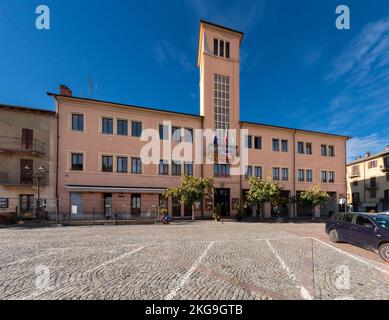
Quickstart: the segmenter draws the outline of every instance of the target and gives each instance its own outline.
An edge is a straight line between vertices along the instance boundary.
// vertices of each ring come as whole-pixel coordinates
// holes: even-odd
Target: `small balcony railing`
[[[44,155],[46,151],[46,143],[36,139],[28,142],[22,141],[22,137],[10,137],[0,136],[0,151],[4,152],[19,153],[29,153],[39,155]]]
[[[358,171],[351,171],[349,174],[350,178],[360,177],[358,176],[360,176],[360,172]]]
[[[379,184],[377,183],[368,183],[370,184],[366,184],[366,189],[369,190],[378,190],[379,188]]]
[[[26,186],[31,185],[29,186],[37,185],[37,179],[35,178],[31,175],[22,175],[19,173],[0,172],[0,185],[18,186],[18,185],[22,186],[22,185]],[[40,183],[41,186],[47,186],[48,176],[41,178]]]

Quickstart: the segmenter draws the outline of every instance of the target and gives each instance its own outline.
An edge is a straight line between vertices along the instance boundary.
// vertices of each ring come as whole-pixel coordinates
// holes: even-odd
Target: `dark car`
[[[389,263],[389,215],[385,214],[350,213],[335,213],[331,220],[327,222],[325,230],[332,242],[346,242],[373,251],[378,252],[382,259]]]

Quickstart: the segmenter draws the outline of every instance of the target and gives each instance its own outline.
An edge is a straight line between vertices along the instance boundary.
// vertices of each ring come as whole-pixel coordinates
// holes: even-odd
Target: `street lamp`
[[[38,171],[34,176],[32,173],[32,178],[37,180],[37,189],[38,207],[38,213],[41,214],[42,202],[40,198],[40,189],[41,181],[46,175],[48,171],[47,170],[43,165],[41,165],[38,170]],[[32,168],[27,164],[25,167],[26,173],[30,176],[32,172]]]

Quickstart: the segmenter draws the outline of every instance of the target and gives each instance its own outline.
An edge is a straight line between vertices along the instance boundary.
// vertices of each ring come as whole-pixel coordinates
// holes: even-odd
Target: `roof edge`
[[[245,121],[240,121],[241,124],[246,124],[260,126],[276,128],[290,130],[305,132],[310,133],[325,135],[334,136],[344,138],[346,138],[346,140],[352,139],[352,137],[350,136],[342,135],[331,133],[322,132],[318,131],[302,129],[295,128],[282,126],[268,124],[260,123]]]
[[[109,101],[87,98],[57,94],[49,92],[47,92],[47,95],[50,96],[72,99],[84,101],[89,101],[93,102],[109,104],[119,106],[126,107],[130,107],[140,109],[147,111],[152,111],[180,115],[194,117],[198,118],[202,118],[202,116],[194,114],[180,112],[176,111],[172,111],[161,109],[149,107],[140,106]]]

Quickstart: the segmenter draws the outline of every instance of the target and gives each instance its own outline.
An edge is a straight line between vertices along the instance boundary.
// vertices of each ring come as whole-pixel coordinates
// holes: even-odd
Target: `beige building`
[[[91,217],[111,217],[115,215],[122,217],[133,217],[152,216],[160,206],[167,206],[173,217],[191,216],[191,208],[186,208],[175,199],[164,201],[161,195],[167,187],[179,185],[182,174],[215,178],[215,195],[196,208],[196,216],[211,216],[216,205],[220,205],[222,216],[234,216],[237,212],[237,203],[244,203],[245,192],[248,188],[247,176],[268,177],[284,185],[286,197],[294,197],[314,184],[318,184],[331,195],[331,200],[327,206],[316,212],[316,216],[326,216],[338,210],[338,200],[346,196],[346,143],[348,137],[332,134],[240,121],[240,49],[244,33],[207,22],[201,21],[199,31],[198,54],[198,66],[200,70],[200,114],[196,115],[160,110],[72,96],[72,91],[63,85],[59,94],[49,93],[54,97],[58,119],[58,196],[60,200],[60,211],[73,219]],[[231,160],[209,164],[206,160],[214,156],[215,143],[205,142],[200,154],[200,164],[196,159],[195,131],[200,129],[214,131],[218,139],[218,146],[223,145],[223,130],[235,129],[237,133],[233,144],[229,143],[228,150],[238,151],[236,156],[248,152],[248,162],[244,164],[246,174],[232,175],[231,171],[234,167]],[[147,142],[141,140],[141,134],[146,129],[154,129],[161,139],[161,149],[165,149],[167,141],[173,147],[183,142],[194,152],[193,158],[182,161],[176,161],[172,152],[168,152],[155,163],[143,163],[140,152]],[[280,211],[290,217],[312,215],[312,208],[288,202]],[[263,208],[246,208],[247,214],[255,215],[261,209],[268,218],[272,215],[272,208],[268,204]]]
[[[34,214],[36,206],[36,200],[38,197],[38,185],[37,176],[39,172],[39,168],[45,168],[46,172],[40,181],[40,198],[45,199],[42,205],[46,207],[46,212],[51,212],[55,211],[56,197],[55,187],[56,175],[56,119],[55,112],[28,108],[4,105],[0,105],[0,213],[16,213],[19,215]]]
[[[370,153],[366,153],[364,157],[359,157],[358,159],[347,164],[347,193],[348,203],[353,206],[353,211],[359,211],[368,212],[372,210],[380,212],[383,211],[389,211],[389,146],[387,146],[385,150],[379,153],[372,155]]]

